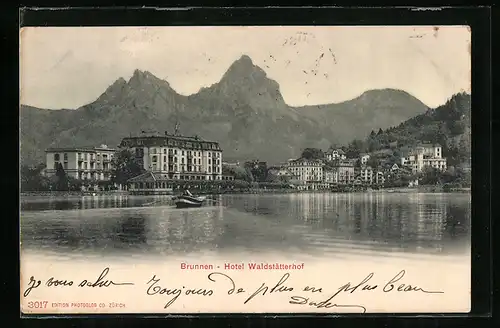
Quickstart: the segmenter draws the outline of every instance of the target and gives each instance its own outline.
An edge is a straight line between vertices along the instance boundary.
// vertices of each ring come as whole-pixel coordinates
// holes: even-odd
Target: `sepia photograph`
[[[471,304],[471,32],[468,26],[215,26],[111,27],[25,27],[20,30],[20,97],[19,122],[21,311],[26,314],[189,313],[469,313]]]

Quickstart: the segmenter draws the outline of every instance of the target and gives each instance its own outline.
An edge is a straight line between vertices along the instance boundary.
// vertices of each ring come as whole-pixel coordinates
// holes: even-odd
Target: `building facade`
[[[401,158],[401,164],[411,169],[413,173],[417,173],[422,172],[424,167],[430,167],[444,171],[447,169],[447,159],[442,157],[442,147],[438,144],[433,145],[421,145],[415,148],[408,153],[408,156]]]
[[[304,182],[307,189],[311,190],[315,190],[322,189],[326,187],[323,177],[323,162],[319,160],[311,160],[300,158],[301,159],[291,160],[285,164],[285,168],[289,170],[299,181]]]
[[[343,160],[347,159],[346,158],[345,152],[341,149],[331,149],[326,152],[325,156],[328,161]]]
[[[358,176],[361,182],[365,184],[372,184],[374,181],[374,172],[372,167],[368,166],[361,166],[359,170],[359,174]]]
[[[385,181],[385,176],[383,172],[378,170],[374,176],[375,180],[375,184],[380,185],[384,185]]]
[[[104,144],[98,147],[50,148],[46,150],[46,165],[45,176],[51,176],[55,175],[59,164],[61,164],[66,174],[76,179],[87,180],[108,181],[111,177],[111,162],[117,149],[109,148]]]
[[[324,174],[324,181],[330,186],[331,186],[338,183],[338,170],[335,168],[328,167],[327,169],[325,166],[323,176]]]
[[[339,160],[334,163],[334,167],[335,167],[338,173],[338,183],[341,184],[350,184],[354,182],[355,178],[355,160]]]
[[[365,153],[361,154],[360,155],[360,161],[361,165],[366,165],[369,159],[370,159],[370,155]]]
[[[129,149],[134,153],[138,162],[142,165],[144,169],[169,179],[194,180],[222,180],[222,150],[217,142],[204,140],[196,136],[192,137],[173,135],[169,135],[166,131],[164,135],[143,135],[136,137],[128,137],[123,139],[120,145],[120,149]]]

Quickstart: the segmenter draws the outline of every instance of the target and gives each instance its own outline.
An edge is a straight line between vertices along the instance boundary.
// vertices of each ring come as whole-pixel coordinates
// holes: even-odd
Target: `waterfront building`
[[[339,160],[335,161],[333,165],[336,169],[338,173],[338,177],[337,179],[339,184],[349,184],[353,182],[354,182],[355,176],[355,164],[356,160],[351,160],[353,159],[347,160]]]
[[[375,183],[379,185],[384,185],[385,181],[385,177],[383,172],[381,171],[377,171],[375,175]]]
[[[324,181],[330,186],[331,186],[338,183],[338,172],[337,168],[329,167],[324,167],[324,174],[323,172],[324,177]]]
[[[55,148],[48,148],[46,151],[46,166],[45,175],[49,177],[55,175],[59,164],[61,164],[67,176],[82,180],[107,181],[111,179],[111,165],[116,149],[110,148],[106,145],[102,145],[98,147],[77,147]]]
[[[312,160],[301,158],[289,161],[285,164],[284,168],[288,169],[298,180],[304,182],[306,189],[311,190],[325,189],[328,185],[323,181],[323,162],[319,160]]]
[[[374,173],[372,167],[368,166],[361,166],[359,174],[359,178],[363,184],[372,184],[374,180]]]
[[[129,149],[134,153],[138,162],[142,165],[145,170],[164,176],[169,179],[194,180],[222,180],[222,150],[218,142],[205,140],[197,136],[192,137],[176,135],[171,135],[165,132],[164,135],[156,134],[143,134],[139,136],[124,138],[119,147],[122,149]]]
[[[430,167],[441,170],[441,171],[445,171],[447,167],[447,159],[442,157],[442,147],[438,144],[423,144],[416,147],[409,152],[407,157],[401,157],[401,164],[411,169],[413,173],[423,172],[422,171],[424,167]]]

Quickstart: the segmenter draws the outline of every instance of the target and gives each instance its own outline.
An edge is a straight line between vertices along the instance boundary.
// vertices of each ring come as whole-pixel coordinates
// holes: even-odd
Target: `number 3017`
[[[46,308],[48,303],[48,301],[29,301],[28,304],[28,308]]]

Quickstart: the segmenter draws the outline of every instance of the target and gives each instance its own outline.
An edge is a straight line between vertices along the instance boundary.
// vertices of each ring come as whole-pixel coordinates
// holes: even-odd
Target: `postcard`
[[[470,29],[466,26],[173,26],[165,27],[23,27],[20,32],[20,305],[22,314],[44,314],[355,313],[468,313],[471,308],[471,87]]]

